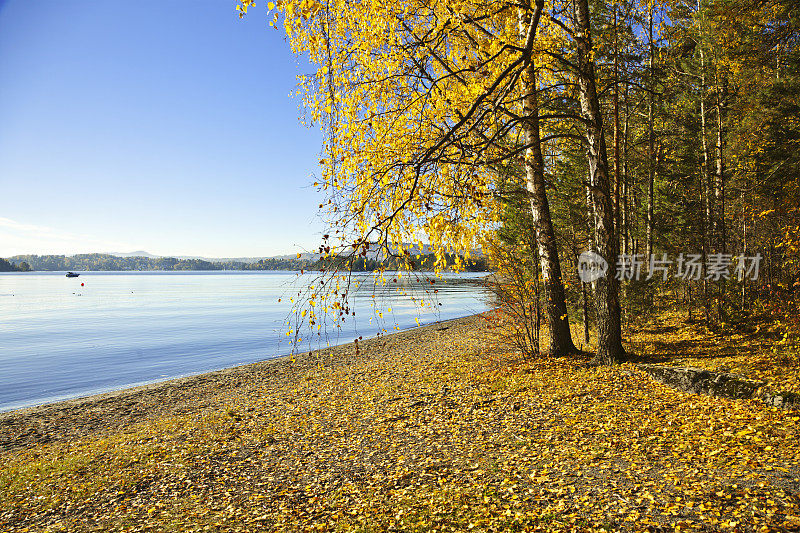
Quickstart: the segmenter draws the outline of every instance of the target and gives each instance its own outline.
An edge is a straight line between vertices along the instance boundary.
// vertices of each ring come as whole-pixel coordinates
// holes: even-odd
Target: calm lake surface
[[[0,273],[0,411],[66,399],[254,362],[286,354],[292,349],[286,336],[290,297],[312,281],[308,274],[300,276],[293,272],[85,272],[77,278],[66,278],[64,272]],[[389,332],[425,324],[489,310],[488,296],[476,281],[482,274],[446,275],[432,286],[429,281],[411,282],[409,297],[373,284],[371,274],[359,274],[354,278],[363,285],[350,298],[357,320],[346,320],[344,329],[329,328],[327,337],[314,337],[313,344],[303,343],[302,350],[353,341],[356,336],[371,337],[385,329]],[[410,297],[421,297],[439,311],[419,310]],[[380,318],[372,308],[373,300],[381,310],[393,309]],[[436,286],[436,295],[422,292]]]

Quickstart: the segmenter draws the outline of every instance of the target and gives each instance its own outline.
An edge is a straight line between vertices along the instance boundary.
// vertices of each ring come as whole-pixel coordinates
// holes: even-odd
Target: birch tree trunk
[[[610,190],[607,153],[602,115],[597,94],[594,63],[591,56],[592,48],[590,18],[588,0],[575,0],[577,28],[575,38],[577,46],[577,77],[582,116],[586,120],[588,152],[589,183],[592,199],[596,252],[610,264],[607,273],[594,282],[598,336],[597,363],[609,365],[625,361],[627,357],[622,346],[619,296],[615,270],[617,251],[614,224],[613,206]]]
[[[619,60],[617,6],[614,4],[614,82],[613,103],[614,125],[613,135],[614,155],[614,211],[615,226],[617,229],[617,237],[619,238],[622,232],[620,232],[622,216],[621,216],[620,193],[620,178],[621,174],[620,167],[620,128],[619,105]],[[619,249],[621,245],[618,243],[617,248]]]
[[[630,192],[628,164],[628,143],[629,121],[628,94],[628,84],[626,79],[624,96],[625,106],[625,115],[623,131],[622,152],[622,227],[618,229],[618,233],[622,233],[622,253],[626,255],[630,254],[630,243],[631,239],[630,222],[631,217],[630,212]]]
[[[648,175],[646,225],[646,257],[648,260],[653,252],[653,230],[654,208],[654,188],[656,168],[655,155],[654,114],[654,94],[653,71],[654,58],[653,35],[653,8],[652,4],[648,4],[648,34],[649,38],[648,89],[648,114],[647,121],[648,143]]]
[[[558,250],[546,191],[544,175],[544,161],[541,146],[536,68],[532,58],[528,57],[523,78],[524,88],[523,106],[525,118],[522,123],[525,143],[528,147],[525,152],[525,174],[540,261],[544,293],[545,309],[550,333],[549,352],[550,356],[559,356],[576,352],[570,330]],[[523,38],[531,31],[537,30],[531,25],[537,23],[538,17],[532,23],[530,10],[520,10],[519,25]],[[537,2],[537,12],[541,12],[544,2]]]
[[[705,271],[705,266],[712,242],[711,233],[713,222],[713,209],[711,193],[709,166],[709,158],[705,98],[706,87],[705,76],[705,55],[701,45],[699,50],[700,62],[700,105],[702,157],[701,164],[701,192],[703,209],[702,218],[702,283],[704,314],[707,322],[710,318],[709,298],[709,289]]]
[[[725,203],[725,188],[724,175],[725,169],[723,151],[723,131],[724,127],[721,97],[718,93],[722,90],[717,83],[717,93],[716,110],[716,116],[717,120],[716,129],[716,169],[714,187],[714,201],[717,208],[717,212],[714,222],[715,245],[718,250],[724,253],[726,252]]]

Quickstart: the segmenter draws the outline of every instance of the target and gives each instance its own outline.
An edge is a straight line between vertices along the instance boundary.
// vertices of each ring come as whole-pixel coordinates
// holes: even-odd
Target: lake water
[[[236,272],[85,272],[77,278],[66,278],[63,272],[0,274],[0,411],[66,399],[254,362],[290,353],[292,348],[286,336],[290,297],[312,281],[310,277],[292,272]],[[370,274],[355,275],[362,288],[353,292],[351,302],[357,320],[347,319],[344,329],[328,328],[328,337],[315,337],[313,346],[304,341],[302,350],[353,341],[356,336],[371,337],[383,330],[407,329],[418,325],[478,313],[489,309],[487,295],[475,280],[484,274],[446,275],[432,286],[429,281],[411,282],[410,293],[433,303],[436,313],[429,306],[420,311],[410,297],[384,289],[380,283],[375,291]],[[371,304],[378,300],[377,308],[393,310],[379,317]],[[420,287],[434,287],[437,294],[425,294]]]

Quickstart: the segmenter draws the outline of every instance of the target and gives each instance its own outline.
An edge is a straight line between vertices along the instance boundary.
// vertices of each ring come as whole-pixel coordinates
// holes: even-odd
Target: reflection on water
[[[115,389],[272,358],[292,350],[285,335],[288,312],[287,301],[298,289],[312,283],[313,276],[282,272],[88,272],[77,278],[65,278],[64,273],[0,273],[0,411]],[[385,330],[406,329],[418,325],[476,313],[489,309],[485,293],[478,280],[483,274],[448,275],[431,283],[426,277],[414,281],[407,276],[396,280],[387,272],[387,284],[376,283],[370,274],[354,274],[355,287],[349,302],[356,313],[355,320],[348,318],[341,329],[324,327],[309,346],[307,338],[302,350],[351,341],[360,335],[366,338]],[[421,311],[412,298],[428,303]],[[393,309],[381,318],[374,310],[384,311]]]

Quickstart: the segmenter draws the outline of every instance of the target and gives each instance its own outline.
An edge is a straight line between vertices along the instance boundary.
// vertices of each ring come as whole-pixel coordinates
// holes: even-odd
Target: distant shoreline
[[[123,256],[99,253],[68,255],[16,255],[2,260],[6,265],[6,270],[45,271],[84,271],[251,271],[285,271],[302,270],[317,271],[340,267],[344,270],[345,261],[350,262],[352,271],[374,271],[384,266],[390,270],[409,265],[416,271],[432,271],[437,257],[429,253],[417,256],[408,265],[402,260],[390,257],[379,261],[374,258],[365,257],[357,258],[326,258],[317,253],[301,254],[289,257],[285,256],[258,258],[213,259],[163,256]],[[487,263],[482,255],[468,261],[463,260],[452,254],[446,254],[447,264],[453,264],[457,261],[464,261],[465,271],[487,271]]]

